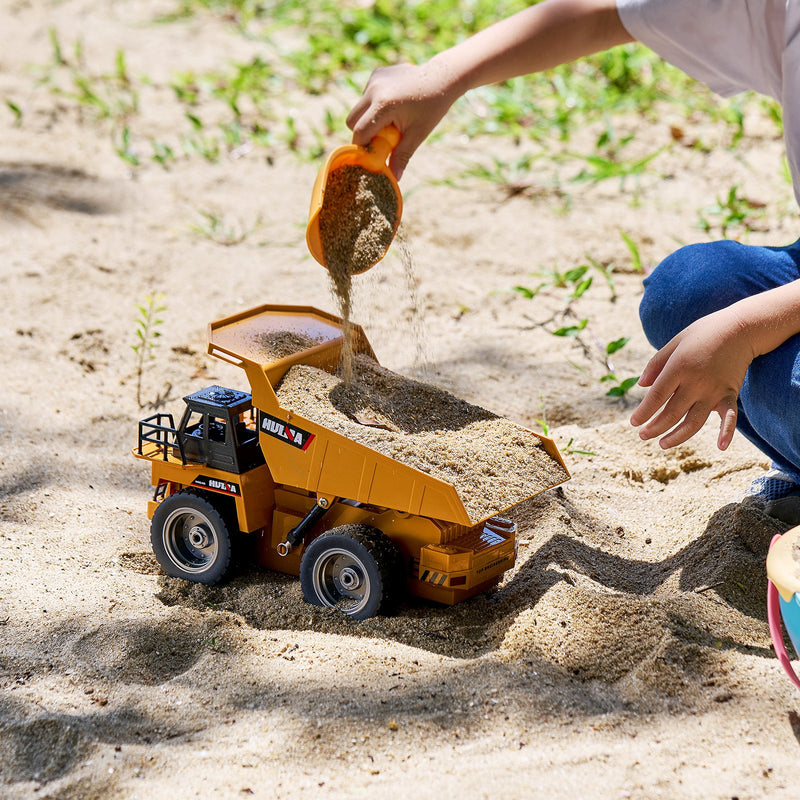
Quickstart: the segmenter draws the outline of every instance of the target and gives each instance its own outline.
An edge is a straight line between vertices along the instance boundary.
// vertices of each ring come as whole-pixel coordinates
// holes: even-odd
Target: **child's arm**
[[[394,122],[403,136],[393,154],[389,165],[398,179],[413,153],[443,117],[455,100],[471,88],[550,68],[588,54],[633,40],[620,22],[615,0],[547,0],[497,23],[419,66],[405,64],[381,68],[373,73],[363,95],[348,116],[347,124],[353,131],[353,142],[364,146],[383,127]]]
[[[683,443],[700,430],[713,410],[721,418],[718,448],[725,450],[733,437],[737,418],[737,399],[747,369],[754,358],[771,351],[800,331],[800,280],[746,298],[698,320],[678,334],[649,360],[638,383],[650,389],[630,418],[632,425],[641,426],[639,436],[645,440],[661,436],[660,445],[667,448]]]

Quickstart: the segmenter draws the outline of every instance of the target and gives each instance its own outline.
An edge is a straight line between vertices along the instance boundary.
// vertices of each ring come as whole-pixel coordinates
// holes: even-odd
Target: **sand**
[[[286,373],[276,391],[281,406],[396,460],[454,485],[472,522],[476,523],[566,480],[567,474],[559,462],[545,451],[540,440],[520,426],[423,382],[408,379],[382,367],[368,356],[358,355],[354,363],[355,380],[348,384],[342,377],[307,365],[296,365]]]
[[[318,219],[321,243],[339,315],[343,321],[342,376],[346,384],[352,383],[354,376],[352,329],[351,325],[353,276],[372,267],[383,257],[393,238],[397,222],[397,199],[394,188],[385,174],[372,172],[358,165],[347,165],[332,170],[328,175]]]
[[[620,378],[638,374],[652,353],[637,324],[641,284],[620,231],[636,242],[647,269],[682,242],[705,241],[697,214],[736,183],[743,195],[767,204],[750,243],[779,244],[795,240],[800,219],[781,171],[782,146],[770,126],[748,112],[743,143],[730,152],[722,125],[677,118],[669,106],[653,121],[619,117],[615,131],[643,156],[664,147],[638,182],[570,183],[566,161],[559,191],[533,166],[530,191],[513,195],[483,182],[441,183],[487,153],[516,163],[526,146],[500,137],[464,141],[445,123],[439,139],[422,147],[404,175],[404,228],[416,261],[416,300],[410,304],[404,266],[396,253],[353,281],[353,320],[362,325],[382,365],[536,431],[545,421],[573,476],[569,482],[507,511],[521,534],[517,564],[496,590],[448,609],[409,599],[394,616],[357,622],[304,603],[296,579],[245,567],[226,585],[208,589],[163,577],[150,551],[146,503],[152,494],[146,464],[133,458],[138,420],[158,409],[180,415],[183,396],[211,384],[247,389],[241,369],[206,355],[206,324],[264,303],[310,305],[335,312],[324,271],[307,253],[303,237],[311,188],[320,165],[276,144],[269,160],[259,147],[213,164],[195,155],[164,169],[146,159],[135,169],[114,154],[115,131],[37,81],[29,66],[51,62],[49,27],[57,28],[66,51],[81,36],[87,69],[108,74],[121,47],[132,74],[154,77],[140,98],[142,119],[130,120],[136,146],[149,153],[146,135],[169,142],[182,123],[167,80],[179,70],[209,71],[264,51],[221,18],[203,17],[168,25],[150,22],[170,3],[3,3],[0,93],[24,108],[22,124],[0,106],[0,287],[3,303],[0,406],[0,796],[12,798],[349,797],[674,798],[796,798],[800,699],[772,654],[765,612],[765,557],[771,536],[786,529],[741,497],[767,461],[737,434],[728,453],[716,451],[714,426],[670,452],[640,441],[627,420],[641,389],[622,402],[606,397],[603,369],[575,340],[551,335],[566,301],[565,291],[548,287],[531,300],[510,289],[547,280],[536,274],[596,262],[614,266],[614,294],[600,275],[571,309],[588,323],[587,345],[632,337],[611,359]],[[161,336],[143,375],[144,409],[136,404],[135,304],[156,290],[166,297]],[[200,210],[238,219],[251,234],[232,247],[194,231]],[[310,118],[300,141],[313,146],[327,108],[348,107],[352,96],[280,100]],[[549,142],[552,151],[589,152],[605,127],[600,123],[573,142]],[[421,364],[413,330],[422,318],[427,361]]]

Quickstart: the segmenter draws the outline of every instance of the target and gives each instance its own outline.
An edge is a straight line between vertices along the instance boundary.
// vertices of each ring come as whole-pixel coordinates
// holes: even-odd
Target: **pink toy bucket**
[[[792,661],[784,643],[782,625],[787,631],[796,655],[800,656],[800,525],[781,535],[776,535],[772,540],[767,560],[768,587],[767,606],[769,627],[776,656],[787,674],[796,687],[800,690],[800,680],[792,665]]]

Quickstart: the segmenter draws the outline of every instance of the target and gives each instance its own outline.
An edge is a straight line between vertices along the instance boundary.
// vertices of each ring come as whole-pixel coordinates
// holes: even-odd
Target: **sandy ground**
[[[167,170],[149,162],[134,170],[113,154],[108,127],[81,117],[66,99],[54,97],[30,69],[51,59],[48,28],[55,25],[64,43],[83,37],[87,62],[107,71],[122,46],[133,74],[147,73],[157,82],[142,98],[154,136],[168,136],[174,107],[162,82],[181,68],[209,69],[258,51],[217,19],[197,19],[169,26],[149,24],[162,2],[0,2],[0,94],[25,109],[21,126],[0,107],[0,337],[0,637],[0,796],[17,798],[302,797],[470,797],[715,798],[796,797],[800,700],[772,655],[765,616],[765,555],[770,536],[785,529],[740,498],[766,460],[739,436],[725,455],[716,451],[713,425],[673,452],[640,442],[627,420],[639,389],[625,401],[609,400],[592,344],[630,335],[632,341],[612,359],[620,378],[638,374],[651,352],[635,317],[641,287],[619,230],[636,241],[648,268],[680,243],[704,240],[697,212],[737,183],[744,195],[768,205],[747,241],[779,244],[794,240],[798,222],[773,129],[754,118],[736,151],[685,147],[693,136],[714,143],[720,132],[684,121],[686,142],[674,142],[668,116],[651,123],[622,119],[621,131],[636,131],[644,152],[665,148],[639,183],[565,184],[566,197],[546,190],[509,197],[487,184],[441,185],[430,180],[455,175],[470,158],[519,155],[513,143],[497,138],[469,142],[449,133],[422,149],[403,180],[405,233],[417,265],[412,285],[396,252],[357,281],[354,320],[363,325],[381,363],[538,430],[544,417],[565,455],[573,480],[509,511],[520,527],[519,559],[497,590],[449,609],[410,601],[393,617],[354,622],[304,604],[297,580],[254,569],[210,590],[163,577],[151,553],[145,507],[150,491],[147,467],[131,457],[139,417],[134,356],[135,304],[148,292],[164,293],[166,306],[159,348],[143,374],[144,398],[179,412],[182,396],[212,382],[247,388],[240,370],[205,355],[206,323],[264,302],[307,304],[334,311],[326,276],[306,251],[302,233],[316,167],[277,147],[268,162],[262,149],[214,164],[186,157]],[[616,300],[601,276],[572,309],[588,320],[589,356],[576,340],[550,335],[566,292],[550,288],[531,301],[508,289],[538,284],[534,272],[583,265],[589,257],[614,268]],[[236,246],[226,247],[192,231],[204,210],[257,228]],[[325,103],[316,97],[307,112],[318,113]],[[325,98],[338,111],[350,100]]]

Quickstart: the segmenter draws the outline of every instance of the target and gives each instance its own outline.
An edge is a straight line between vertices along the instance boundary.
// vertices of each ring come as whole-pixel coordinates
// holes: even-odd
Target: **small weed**
[[[119,142],[115,144],[114,149],[118,156],[124,161],[133,166],[140,166],[140,158],[134,149],[131,142],[131,134],[129,129],[126,125],[122,130],[120,135]]]
[[[5,98],[5,103],[7,107],[13,114],[15,119],[14,122],[15,126],[18,127],[22,124],[23,114],[21,107],[11,100]]]
[[[612,355],[620,350],[630,341],[630,337],[622,337],[607,343],[605,350],[608,356]]]
[[[205,160],[210,163],[216,163],[220,160],[221,154],[220,141],[212,135],[204,134],[188,134],[181,137],[180,143],[183,151],[187,156],[199,155]]]
[[[155,140],[151,140],[150,144],[152,149],[151,159],[166,169],[176,160],[176,156],[172,147],[165,143]]]
[[[247,227],[237,220],[228,220],[212,212],[197,210],[202,221],[191,226],[192,231],[222,246],[233,246],[241,243],[262,224],[260,216],[252,226]]]
[[[552,331],[552,335],[562,337],[570,337],[577,338],[586,327],[588,323],[588,318],[583,318],[573,325],[564,326]]]
[[[596,456],[597,454],[591,451],[573,447],[574,437],[571,437],[564,447],[559,448],[562,453],[570,455],[575,454],[591,456]],[[541,394],[540,395],[540,412],[543,416],[535,420],[540,426],[545,437],[550,437],[550,428],[547,419],[545,404]]]
[[[258,0],[179,0],[173,10],[162,15],[157,18],[157,22],[168,23],[189,18],[199,13],[208,13],[230,22],[243,31],[247,31],[252,22],[266,16],[274,10],[275,3]]]
[[[642,261],[638,246],[631,237],[627,235],[624,231],[620,231],[620,235],[624,242],[631,256],[631,264],[635,272],[643,272],[644,270]]]
[[[90,111],[95,120],[109,120],[116,124],[122,124],[139,111],[139,94],[130,76],[124,51],[118,50],[115,55],[113,72],[97,74],[90,71],[86,65],[82,41],[78,40],[74,43],[71,56],[67,59],[55,28],[50,28],[50,37],[52,53],[50,70],[43,77],[43,82],[49,84],[53,93],[74,101],[79,111]],[[64,83],[65,76],[69,81]]]
[[[613,304],[617,299],[616,285],[614,277],[614,264],[603,264],[587,254],[585,256],[590,266],[602,276],[606,283],[610,291],[610,300]]]
[[[525,298],[530,300],[535,298],[541,290],[549,286],[550,284],[543,282],[534,288],[521,285],[512,286],[512,291],[516,292]]]
[[[566,445],[559,450],[564,453],[570,455],[576,454],[590,456],[597,456],[598,454],[594,452],[576,447],[573,447],[574,437],[570,437]]]
[[[533,273],[536,277],[547,278],[533,287],[522,285],[514,285],[511,290],[530,300],[534,299],[544,290],[570,289],[565,298],[567,307],[584,295],[593,284],[593,275],[588,274],[591,268],[601,274],[611,290],[611,297],[612,303],[616,298],[612,265],[606,266],[587,255],[588,264],[578,266],[562,272],[556,267],[550,269]]]
[[[540,425],[544,436],[549,437],[549,425],[547,419],[546,409],[542,395],[540,392],[539,399],[539,405],[542,418],[534,420]]]
[[[733,228],[740,228],[748,232],[756,229],[756,222],[753,215],[760,212],[763,216],[764,203],[751,200],[739,194],[739,186],[733,185],[724,199],[717,198],[716,202],[700,210],[699,215],[698,226],[702,230],[710,234],[718,227],[723,238],[728,238],[729,231]]]
[[[606,392],[606,396],[614,398],[624,398],[627,394],[638,382],[640,376],[635,376],[620,380],[614,373],[609,373],[601,378],[601,382],[614,382],[614,385]]]
[[[142,381],[145,364],[155,358],[153,351],[158,345],[157,339],[161,336],[159,327],[164,321],[159,315],[165,311],[164,295],[158,294],[149,294],[144,297],[144,301],[136,306],[138,313],[135,320],[135,334],[138,341],[131,346],[136,355],[136,373],[137,381],[136,398],[139,408],[143,408],[145,404],[142,400]]]
[[[514,160],[505,160],[493,155],[491,164],[477,162],[470,165],[463,171],[459,177],[464,178],[474,178],[491,183],[502,191],[506,199],[518,196],[530,196],[543,194],[545,190],[537,186],[530,176],[530,172],[535,162],[544,157],[545,153],[535,154],[527,153]]]
[[[586,166],[575,176],[571,180],[575,182],[589,182],[595,184],[610,179],[618,178],[620,182],[620,188],[624,189],[626,180],[631,177],[639,179],[644,172],[647,165],[661,153],[663,148],[641,158],[625,160],[618,159],[615,155],[607,156],[592,154],[585,155],[573,153],[573,157],[585,162]]]

